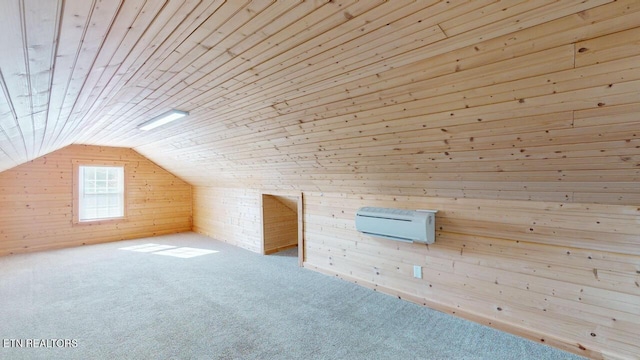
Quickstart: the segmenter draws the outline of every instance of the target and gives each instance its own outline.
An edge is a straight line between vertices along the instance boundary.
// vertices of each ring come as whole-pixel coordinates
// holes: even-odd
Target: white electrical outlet
[[[418,265],[414,265],[413,269],[414,271],[414,275],[413,273],[414,278],[422,279],[422,267]]]

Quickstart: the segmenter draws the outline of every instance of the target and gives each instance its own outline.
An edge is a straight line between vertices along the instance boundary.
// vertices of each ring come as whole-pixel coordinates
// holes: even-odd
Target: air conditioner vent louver
[[[416,242],[428,244],[432,244],[435,240],[435,210],[409,210],[373,207],[364,207],[357,210],[355,222],[357,230],[365,234],[381,238],[407,242]]]

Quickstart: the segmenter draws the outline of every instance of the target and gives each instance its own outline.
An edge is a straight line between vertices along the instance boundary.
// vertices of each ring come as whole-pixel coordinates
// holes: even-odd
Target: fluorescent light
[[[147,131],[163,125],[188,115],[190,113],[182,111],[173,109],[146,122],[138,126],[139,130]]]

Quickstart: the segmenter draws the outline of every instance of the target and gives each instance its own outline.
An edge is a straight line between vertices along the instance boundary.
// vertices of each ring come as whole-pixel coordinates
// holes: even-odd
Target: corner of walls
[[[242,189],[213,187],[193,186],[193,227],[194,231],[224,242],[258,253],[262,253],[260,191],[252,189]]]

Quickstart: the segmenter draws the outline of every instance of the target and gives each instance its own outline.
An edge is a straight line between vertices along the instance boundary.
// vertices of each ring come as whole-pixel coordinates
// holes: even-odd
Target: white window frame
[[[74,199],[73,224],[90,224],[99,223],[107,221],[114,221],[126,219],[127,208],[126,193],[126,168],[124,163],[116,162],[101,163],[90,161],[74,161]],[[93,171],[93,176],[97,176],[96,170],[107,170],[103,179],[94,178],[93,180],[85,178],[86,171]],[[91,215],[87,210],[88,202],[92,201],[92,197],[95,205],[96,203],[102,201],[104,206],[94,206],[95,211]],[[109,181],[108,176],[109,171],[117,177]],[[115,202],[118,207],[114,210],[111,202]]]

